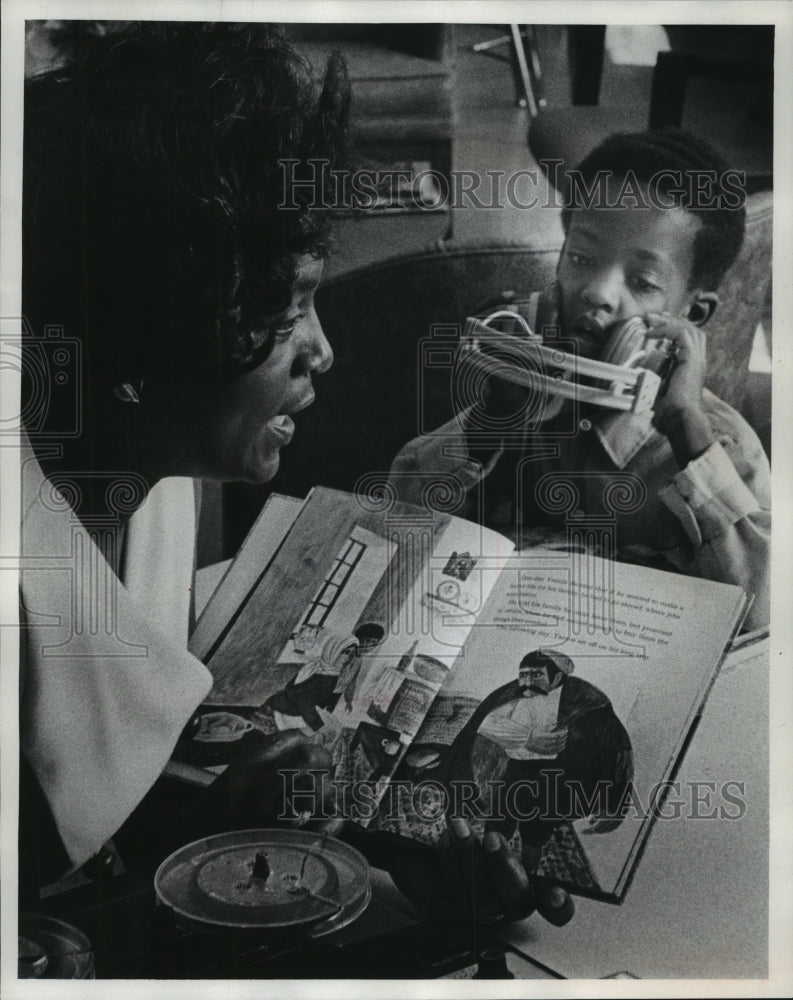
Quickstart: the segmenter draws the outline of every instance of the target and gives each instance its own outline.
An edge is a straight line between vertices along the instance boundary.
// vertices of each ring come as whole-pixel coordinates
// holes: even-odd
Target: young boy
[[[680,130],[612,136],[588,155],[573,174],[562,217],[565,235],[554,286],[543,293],[533,324],[546,343],[583,358],[600,358],[617,322],[640,316],[656,337],[668,339],[675,360],[671,375],[651,410],[641,413],[620,412],[573,400],[538,408],[529,391],[495,376],[486,382],[480,403],[470,406],[437,432],[407,443],[392,464],[391,479],[401,499],[417,502],[432,475],[453,476],[465,497],[458,512],[510,533],[523,545],[537,538],[537,529],[562,528],[572,517],[609,530],[608,546],[621,559],[742,586],[755,599],[746,626],[764,626],[769,614],[770,470],[758,438],[738,413],[703,387],[707,366],[705,325],[718,305],[717,287],[741,248],[745,218],[742,193],[735,188],[736,175],[707,142]],[[527,304],[513,303],[502,308],[527,316]]]

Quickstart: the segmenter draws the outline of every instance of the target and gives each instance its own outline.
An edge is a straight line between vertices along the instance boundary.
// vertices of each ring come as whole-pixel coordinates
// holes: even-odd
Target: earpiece
[[[686,318],[693,324],[698,326],[704,324],[709,317],[711,311],[705,303],[695,302],[689,308]]]
[[[718,305],[718,295],[714,292],[700,292],[692,302],[688,310],[685,314],[686,318],[693,324],[697,326],[702,326],[711,318]]]
[[[113,387],[113,392],[117,399],[125,403],[130,403],[139,404],[143,386],[143,382],[141,379],[137,389],[129,382],[124,382]]]
[[[600,360],[608,364],[629,366],[634,364],[644,355],[647,327],[640,317],[634,317],[626,321],[615,324],[608,341],[601,351]]]

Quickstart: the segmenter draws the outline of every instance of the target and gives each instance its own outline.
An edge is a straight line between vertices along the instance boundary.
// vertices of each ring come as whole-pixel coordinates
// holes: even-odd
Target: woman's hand
[[[331,757],[327,750],[313,742],[298,730],[288,730],[258,739],[208,788],[198,798],[185,813],[185,823],[194,828],[195,837],[233,830],[282,825],[293,825],[335,833],[342,827],[341,821],[334,818],[335,810],[334,788],[330,783],[332,772]]]
[[[481,845],[473,836],[467,822],[462,819],[451,819],[442,843],[436,848],[399,836],[379,833],[362,834],[354,839],[354,845],[364,852],[371,863],[388,871],[398,888],[428,922],[447,929],[450,938],[471,936],[478,926],[514,921],[530,916],[536,909],[554,923],[564,923],[572,917],[573,907],[567,893],[556,887],[535,884],[503,836],[493,831],[486,833]]]

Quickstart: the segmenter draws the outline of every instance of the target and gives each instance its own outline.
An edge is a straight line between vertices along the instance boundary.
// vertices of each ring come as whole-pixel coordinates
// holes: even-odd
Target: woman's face
[[[268,481],[276,474],[280,460],[280,449],[289,443],[295,430],[292,415],[309,406],[314,400],[313,376],[327,371],[332,364],[333,354],[314,309],[314,295],[322,274],[323,262],[309,256],[299,257],[290,306],[273,324],[272,349],[262,364],[224,384],[196,387],[189,400],[171,407],[171,419],[166,421],[174,432],[165,436],[170,457],[165,463],[171,470],[165,474],[191,476],[216,480],[261,483]]]

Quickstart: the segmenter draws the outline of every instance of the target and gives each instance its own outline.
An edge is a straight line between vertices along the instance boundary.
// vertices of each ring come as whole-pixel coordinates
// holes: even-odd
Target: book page
[[[366,825],[368,817],[350,805],[364,783],[370,803],[378,800],[409,748],[507,564],[513,545],[496,533],[460,519],[398,504],[385,514],[367,509],[367,499],[320,488],[312,493],[284,543],[207,662],[216,680],[208,703],[243,708],[256,727],[266,733],[297,729],[326,747],[333,756],[335,785],[341,790],[338,808],[347,816]]]
[[[244,603],[292,526],[303,504],[302,500],[273,493],[268,499],[245,541],[201,613],[189,642],[190,651],[200,659],[205,659],[215,647],[233,617]]]
[[[365,499],[320,488],[314,491],[281,548],[209,660],[215,681],[210,703],[257,707],[279,692],[311,681],[314,688],[336,687],[319,707],[331,714],[339,700],[329,696],[347,694],[335,714],[346,729],[390,714],[392,698],[401,686],[407,716],[398,728],[404,736],[412,736],[483,606],[514,546],[496,533],[450,516],[398,505],[386,515],[373,511]],[[355,648],[354,663],[344,650]],[[284,706],[272,710],[289,715]],[[372,714],[373,701],[381,708]]]
[[[662,805],[666,781],[741,616],[745,600],[741,589],[576,554],[536,550],[515,555],[501,576],[396,777],[413,782],[410,792],[401,792],[407,818],[386,822],[386,829],[436,842],[444,825],[439,815],[411,807],[423,801],[415,786],[435,784],[450,807],[467,803],[476,830],[499,829],[521,848],[521,837],[529,836],[542,855],[534,862],[538,873],[590,894],[620,897],[639,845],[654,812]],[[540,812],[539,822],[523,822],[526,804],[495,808],[494,794],[529,781],[539,781],[539,790],[530,802]],[[560,665],[549,690],[533,690],[523,671],[538,653]],[[551,781],[576,783],[581,797],[571,813],[542,817],[548,802],[562,802]],[[603,801],[595,795],[598,780],[614,788],[624,813],[599,824],[599,813],[617,811],[606,786]]]

